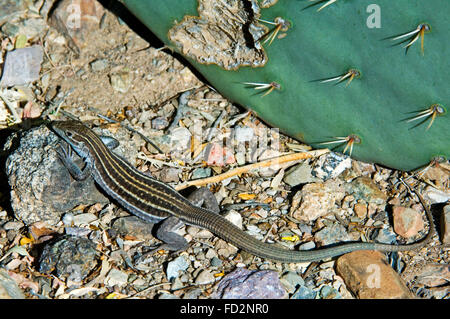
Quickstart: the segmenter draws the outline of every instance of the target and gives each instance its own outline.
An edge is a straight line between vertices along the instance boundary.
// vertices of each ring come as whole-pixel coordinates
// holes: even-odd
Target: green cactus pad
[[[448,112],[450,105],[450,26],[448,22],[450,7],[442,0],[413,1],[407,0],[348,0],[326,1],[267,0],[263,1],[237,0],[218,1],[208,0],[121,0],[125,5],[168,46],[185,55],[195,68],[226,97],[253,111],[270,125],[291,136],[318,148],[328,147],[346,153],[359,160],[378,163],[396,169],[411,170],[428,164],[436,156],[450,157],[450,116]]]

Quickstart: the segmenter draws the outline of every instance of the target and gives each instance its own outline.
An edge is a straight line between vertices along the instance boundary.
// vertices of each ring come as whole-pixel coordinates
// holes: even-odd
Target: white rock
[[[126,284],[128,279],[128,275],[125,273],[117,269],[113,268],[108,274],[106,278],[105,283],[109,286],[114,286],[116,285],[121,286]]]
[[[213,274],[208,270],[204,270],[200,272],[195,281],[196,284],[206,284],[211,283],[215,281],[215,278]]]
[[[226,219],[241,229],[243,228],[242,223],[242,217],[238,212],[234,210],[231,210],[224,214],[224,218]]]
[[[450,193],[439,190],[430,186],[425,189],[424,195],[423,198],[431,202],[431,204],[442,203],[446,202],[450,200]]]

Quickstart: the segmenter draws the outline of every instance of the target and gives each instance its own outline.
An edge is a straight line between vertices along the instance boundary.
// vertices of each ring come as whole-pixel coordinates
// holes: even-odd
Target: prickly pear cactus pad
[[[408,0],[319,0],[315,1],[281,0],[121,0],[125,5],[169,47],[183,54],[201,74],[226,97],[251,110],[269,124],[287,134],[317,148],[327,147],[366,162],[375,162],[395,169],[410,170],[426,165],[439,156],[450,158],[450,115],[448,111],[450,103],[450,26],[448,22],[450,6],[443,0],[412,1]]]

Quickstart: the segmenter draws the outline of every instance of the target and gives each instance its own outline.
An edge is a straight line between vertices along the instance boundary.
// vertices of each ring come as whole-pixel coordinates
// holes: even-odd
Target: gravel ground
[[[35,1],[6,1],[0,5],[0,69],[4,71],[2,81],[11,83],[0,88],[0,120],[5,170],[0,196],[0,297],[5,298],[207,298],[421,298],[448,299],[450,278],[448,245],[450,241],[449,162],[435,163],[419,171],[407,173],[353,160],[344,155],[332,152],[318,157],[252,170],[206,186],[213,192],[226,218],[257,238],[293,249],[312,249],[345,241],[375,241],[400,244],[413,242],[423,237],[429,229],[423,208],[411,189],[417,190],[431,206],[439,229],[432,242],[420,250],[395,253],[386,256],[356,254],[313,263],[282,264],[259,258],[238,250],[206,230],[190,226],[183,227],[180,232],[189,242],[189,248],[181,253],[156,249],[160,242],[152,236],[151,227],[128,213],[95,189],[94,183],[76,184],[56,159],[57,139],[48,129],[36,122],[45,117],[54,120],[76,118],[94,127],[99,134],[113,136],[121,143],[116,151],[143,172],[176,187],[187,181],[215,176],[238,167],[310,148],[268,127],[252,114],[219,94],[154,39],[144,34],[143,38],[110,11],[95,1],[84,1],[82,27],[75,31],[64,28],[58,21],[67,18],[69,1],[62,1],[55,10],[50,11],[54,1]],[[379,265],[389,287],[377,290],[361,287],[364,278],[354,278],[357,267],[366,259],[372,264]],[[19,64],[21,72],[5,73],[9,58],[13,66]],[[22,57],[10,55],[24,49]]]

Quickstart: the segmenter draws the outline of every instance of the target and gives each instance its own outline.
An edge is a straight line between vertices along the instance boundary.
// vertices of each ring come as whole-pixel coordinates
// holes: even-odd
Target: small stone
[[[292,296],[291,299],[315,299],[317,294],[317,292],[312,289],[305,286],[300,286],[297,290]]]
[[[2,228],[5,230],[14,230],[16,231],[23,227],[25,225],[22,222],[18,221],[10,221],[3,224]]]
[[[39,260],[39,271],[43,273],[50,274],[55,270],[58,277],[67,277],[67,280],[79,282],[85,278],[94,269],[97,264],[97,253],[95,244],[90,240],[86,238],[80,237],[67,236],[50,243],[45,246]]]
[[[182,255],[170,262],[168,264],[166,272],[167,279],[170,281],[175,278],[179,276],[179,272],[181,271],[185,271],[189,266],[189,261]]]
[[[394,231],[401,236],[407,238],[415,236],[422,230],[424,229],[424,223],[422,217],[419,212],[413,209],[400,206],[393,206],[393,217]]]
[[[15,281],[10,276],[6,270],[0,268],[0,299],[25,299],[25,296],[23,292],[19,287]]]
[[[400,277],[389,265],[386,260],[385,255],[377,251],[364,251],[355,251],[344,255],[338,258],[336,265],[336,269],[338,273],[343,279],[348,289],[352,291],[356,296],[362,299],[400,299],[413,298],[413,296]]]
[[[151,125],[153,129],[158,130],[162,130],[168,127],[170,124],[166,117],[157,117],[151,120]]]
[[[310,165],[305,163],[301,163],[301,164],[295,166],[289,169],[285,174],[283,181],[292,187],[302,184],[321,181],[320,180],[320,179],[313,176],[312,173],[312,169]]]
[[[387,228],[380,228],[382,229],[378,229],[378,231],[377,235],[375,239],[376,242],[388,244],[392,244],[396,243],[396,234],[389,229]]]
[[[208,259],[212,259],[213,257],[217,257],[217,252],[213,249],[209,248],[211,249],[208,249],[205,255],[206,258]]]
[[[442,240],[443,244],[450,244],[450,205],[446,205],[443,210],[443,214],[442,212],[441,217]]]
[[[386,203],[387,197],[379,188],[373,181],[373,180],[367,177],[363,176],[364,177],[359,177],[355,179],[348,185],[349,193],[352,193],[356,199],[362,199],[368,203],[372,203],[380,205]]]
[[[360,219],[364,219],[367,215],[368,209],[367,210],[367,205],[362,203],[356,203],[353,208],[353,209],[355,213]]]
[[[205,178],[211,176],[211,174],[212,172],[210,167],[206,167],[208,168],[197,168],[193,170],[191,178],[192,180]]]
[[[215,278],[213,274],[208,270],[202,270],[198,275],[196,279],[195,280],[195,284],[199,284],[199,285],[203,284],[207,284],[211,283],[215,281]]]
[[[123,236],[132,236],[138,239],[143,240],[149,240],[154,239],[152,232],[153,224],[147,222],[135,216],[128,216],[126,217],[122,217],[115,220],[112,227],[116,232]]]
[[[296,193],[292,201],[291,213],[293,217],[301,221],[307,222],[312,221],[322,216],[329,214],[331,209],[334,208],[336,202],[340,201],[344,198],[345,193],[340,186],[340,183],[336,180],[327,180],[329,181],[307,184],[302,189],[302,190]]]
[[[300,245],[299,248],[299,250],[310,250],[315,248],[316,246],[314,242],[313,241],[309,241],[305,243]]]
[[[123,71],[116,73],[110,75],[110,81],[111,85],[115,91],[122,93],[127,93],[130,88],[131,88],[132,82],[132,75],[129,71],[123,70]]]
[[[84,213],[76,215],[73,218],[73,223],[75,226],[86,225],[87,225],[98,219],[96,215],[91,213]]]
[[[279,280],[277,272],[268,270],[256,271],[251,271],[244,268],[237,268],[237,269],[223,277],[217,285],[217,290],[210,297],[214,299],[280,299],[286,297],[286,292]]]
[[[25,85],[39,79],[39,75],[42,61],[43,61],[43,50],[41,46],[37,45],[30,47],[18,49],[8,52],[5,59],[2,76],[0,82],[0,87],[5,87],[17,85]]]
[[[343,225],[339,224],[333,224],[330,226],[324,227],[323,229],[316,233],[314,237],[319,242],[324,246],[345,241],[347,241],[351,240],[351,239],[347,232],[345,227]]]
[[[242,215],[236,211],[234,210],[230,210],[223,215],[223,217],[232,223],[236,226],[241,229],[243,229],[243,222]]]
[[[179,182],[179,174],[180,174],[182,170],[178,168],[170,167],[166,167],[162,168],[159,174],[159,180],[165,183],[175,183]]]
[[[98,59],[94,61],[90,63],[90,64],[92,71],[97,72],[98,72],[102,71],[108,67],[109,63],[107,59]]]
[[[211,260],[210,264],[212,264],[210,265],[214,267],[218,267],[222,266],[223,263],[222,260],[216,257],[213,257]]]
[[[280,283],[281,282],[288,293],[293,293],[296,291],[297,287],[304,285],[304,281],[303,278],[296,273],[291,271],[288,271],[287,273],[283,275],[280,279]]]
[[[105,283],[109,286],[122,286],[126,284],[128,280],[128,275],[125,273],[117,269],[113,268],[109,272],[105,280]]]
[[[74,216],[73,214],[69,212],[69,213],[64,214],[62,218],[63,219],[61,219],[65,226],[72,226],[74,222]]]
[[[434,188],[435,187],[428,186],[425,190],[423,195],[424,199],[428,200],[431,204],[444,203],[450,201],[450,194],[449,192],[445,192]]]
[[[168,293],[164,292],[162,294],[158,296],[158,299],[179,299],[179,297],[178,297],[173,294]]]
[[[322,299],[342,299],[342,297],[336,289],[330,286],[326,285],[325,285],[321,288],[320,293]]]
[[[314,165],[311,175],[324,181],[335,178],[347,169],[351,167],[351,161],[350,157],[337,153],[333,152],[329,152],[318,159]]]

